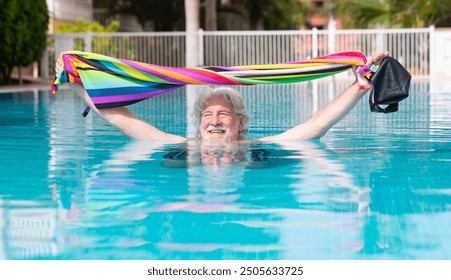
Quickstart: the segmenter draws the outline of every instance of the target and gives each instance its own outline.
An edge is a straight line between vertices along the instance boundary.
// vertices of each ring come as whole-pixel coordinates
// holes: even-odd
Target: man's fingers
[[[375,65],[379,65],[382,61],[382,60],[388,56],[389,56],[389,52],[387,51],[383,51],[385,52],[382,52],[373,57],[367,57],[367,61],[366,65],[369,67],[374,64]]]
[[[63,67],[63,63],[61,59],[58,59],[56,63],[55,70],[56,73],[60,72],[60,69],[61,71]]]
[[[385,52],[382,52],[376,55],[373,60],[373,64],[376,64],[377,65],[381,63],[383,59],[387,57],[389,54],[389,52],[387,51],[383,51]]]

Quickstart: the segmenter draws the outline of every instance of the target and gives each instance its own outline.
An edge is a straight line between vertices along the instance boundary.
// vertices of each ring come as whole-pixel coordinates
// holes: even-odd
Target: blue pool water
[[[207,147],[130,140],[92,114],[85,118],[80,115],[84,107],[67,89],[51,96],[47,90],[0,94],[0,163],[0,259],[9,259],[276,259],[350,260],[359,259],[451,259],[451,105],[451,94],[430,94],[427,83],[413,82],[410,97],[401,103],[399,112],[387,115],[371,113],[365,99],[321,140],[275,144],[261,144],[254,142],[217,148],[216,155],[232,154],[230,163],[210,164],[202,163],[202,153]],[[241,88],[252,116],[251,138],[280,132],[308,118],[315,110],[328,102],[344,85],[306,83],[299,85],[287,85]],[[186,135],[191,133],[184,89],[130,106],[131,110],[144,119],[169,132]]]

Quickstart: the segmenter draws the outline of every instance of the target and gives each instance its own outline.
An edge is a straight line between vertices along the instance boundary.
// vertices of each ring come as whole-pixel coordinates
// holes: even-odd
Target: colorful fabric
[[[184,68],[162,66],[115,58],[93,53],[74,51],[69,51],[61,54],[64,64],[64,69],[58,73],[50,91],[56,93],[58,86],[66,82],[73,83],[82,83],[97,108],[101,109],[129,105],[154,96],[170,91],[188,84],[201,85],[246,85],[288,83],[308,81],[340,73],[354,66],[364,66],[367,60],[363,53],[356,51],[342,52],[318,57],[306,60],[276,64],[220,67]]]

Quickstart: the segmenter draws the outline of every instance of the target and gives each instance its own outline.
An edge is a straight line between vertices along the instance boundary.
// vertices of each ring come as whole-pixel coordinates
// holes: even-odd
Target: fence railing
[[[382,50],[387,50],[396,58],[415,76],[429,76],[430,64],[430,41],[434,28],[415,29],[337,30],[333,29],[325,30],[263,31],[199,31],[197,35],[199,40],[199,66],[208,65],[226,66],[275,63],[299,60],[335,52],[353,50],[359,50],[368,55],[374,54]],[[110,56],[166,66],[185,67],[186,56],[191,55],[186,53],[186,32],[96,33],[87,33],[59,34],[49,35],[47,51],[41,62],[41,73],[43,77],[52,77],[54,73],[53,66],[59,54],[64,51],[71,50],[79,50],[99,53]]]

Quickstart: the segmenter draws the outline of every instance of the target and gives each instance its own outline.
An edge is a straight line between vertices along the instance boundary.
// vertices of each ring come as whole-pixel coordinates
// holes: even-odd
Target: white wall
[[[82,17],[86,20],[92,20],[93,14],[93,5],[92,0],[46,0],[49,11],[51,18],[56,20],[71,21],[75,21],[77,18]]]
[[[436,92],[451,92],[451,75],[449,71],[449,65],[451,65],[451,29],[436,29],[433,35],[431,47],[431,87],[432,85],[431,91]]]

